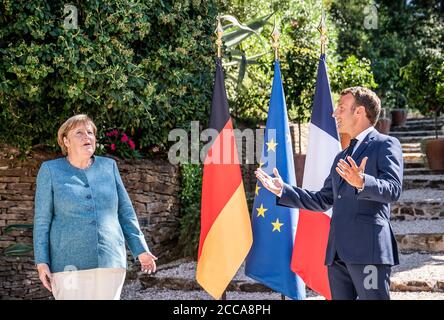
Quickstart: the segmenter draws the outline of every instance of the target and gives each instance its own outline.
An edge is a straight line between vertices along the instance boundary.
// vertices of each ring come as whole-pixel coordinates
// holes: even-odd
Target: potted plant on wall
[[[391,119],[391,126],[396,127],[401,127],[406,125],[408,111],[406,107],[406,97],[399,90],[391,88],[387,90],[383,96],[383,101],[388,110],[386,110],[386,117]]]
[[[392,122],[391,119],[390,115],[388,115],[387,110],[386,108],[382,108],[381,111],[380,116],[375,126],[375,127],[378,131],[379,132],[383,134],[388,134],[390,130],[391,122]]]
[[[400,127],[405,126],[407,119],[408,110],[406,109],[405,100],[400,92],[395,91],[394,93],[389,93],[394,96],[389,98],[389,99],[393,99],[393,102],[394,108],[391,109],[391,117],[392,123],[390,124],[394,127]]]
[[[430,139],[425,139],[422,143],[423,149],[428,161],[429,168],[433,170],[444,170],[444,138],[439,136],[439,126],[438,119],[443,111],[444,101],[444,62],[439,53],[431,50],[424,50],[417,59],[413,60],[405,67],[401,71],[403,83],[407,90],[407,96],[410,104],[419,110],[423,115],[428,116],[434,115],[434,129],[435,137]]]

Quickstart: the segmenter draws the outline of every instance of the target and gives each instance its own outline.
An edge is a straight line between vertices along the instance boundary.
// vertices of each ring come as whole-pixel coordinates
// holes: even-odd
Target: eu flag
[[[304,282],[291,269],[291,261],[295,234],[298,221],[298,209],[285,207],[276,205],[276,196],[264,188],[258,180],[256,187],[252,215],[253,244],[246,260],[245,274],[272,289],[292,299],[305,299],[306,295]],[[279,61],[276,59],[274,67],[274,77],[262,152],[262,157],[259,165],[268,175],[273,175],[273,167],[277,168],[283,180],[291,185],[296,185],[296,181],[291,140],[285,99],[281,76]]]

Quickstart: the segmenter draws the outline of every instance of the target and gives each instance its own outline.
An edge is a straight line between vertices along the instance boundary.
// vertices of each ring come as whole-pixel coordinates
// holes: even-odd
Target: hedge
[[[207,121],[211,98],[214,62],[214,37],[216,5],[212,0],[173,1],[151,0],[136,1],[120,0],[106,0],[72,1],[78,12],[77,29],[66,28],[64,23],[72,17],[73,11],[64,13],[65,1],[12,1],[2,0],[0,4],[0,96],[0,141],[28,150],[33,146],[41,144],[56,147],[56,132],[61,123],[73,114],[84,113],[90,115],[99,127],[99,135],[103,136],[106,130],[116,129],[135,135],[138,149],[155,146],[166,149],[169,130],[173,128],[187,128],[191,120]]]

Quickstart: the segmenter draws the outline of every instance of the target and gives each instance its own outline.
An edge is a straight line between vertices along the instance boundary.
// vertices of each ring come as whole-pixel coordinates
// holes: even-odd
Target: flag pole
[[[279,43],[280,33],[277,26],[276,19],[276,15],[274,18],[274,27],[273,31],[271,35],[272,41],[272,46],[275,52],[275,60],[279,60]]]
[[[279,60],[279,43],[280,33],[277,26],[276,19],[276,15],[274,18],[274,28],[271,35],[272,41],[272,46],[275,52],[275,59],[276,61]],[[283,294],[281,294],[281,300],[285,300],[285,295]]]
[[[217,24],[215,32],[217,35],[216,46],[217,44],[217,55],[218,59],[221,59],[221,55],[222,37],[224,32],[222,26],[219,15],[217,18]],[[226,291],[225,289],[221,296],[221,300],[226,300]]]
[[[317,30],[318,30],[320,34],[321,48],[321,54],[325,54],[326,45],[328,41],[327,40],[327,29],[325,21],[325,14],[324,10],[322,10],[321,19],[320,23]]]
[[[221,57],[221,54],[222,38],[224,32],[222,26],[220,19],[220,17],[217,17],[217,26],[215,32],[217,35],[216,46],[217,44],[217,56],[220,60]]]

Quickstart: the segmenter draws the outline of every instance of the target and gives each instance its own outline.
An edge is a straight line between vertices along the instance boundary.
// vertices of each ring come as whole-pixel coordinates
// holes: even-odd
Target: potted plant
[[[384,103],[390,107],[391,126],[396,127],[400,127],[405,126],[407,119],[408,110],[406,108],[406,99],[404,95],[398,90],[390,89],[385,94]]]
[[[388,134],[390,130],[391,122],[391,118],[392,117],[388,116],[386,108],[383,108],[382,107],[380,116],[375,126],[375,127],[380,133],[384,134]]]
[[[444,106],[444,62],[437,52],[430,50],[425,50],[414,60],[413,60],[405,67],[401,71],[403,82],[407,90],[407,95],[410,104],[416,107],[423,115],[428,116],[433,115],[434,119],[434,129],[435,137],[430,139],[425,139],[422,143],[426,157],[428,161],[428,165],[431,170],[444,170],[444,138],[440,138],[438,134],[439,130],[438,121]]]
[[[407,118],[407,110],[405,109],[397,108],[391,110],[392,125],[395,127],[401,126],[405,126]]]

